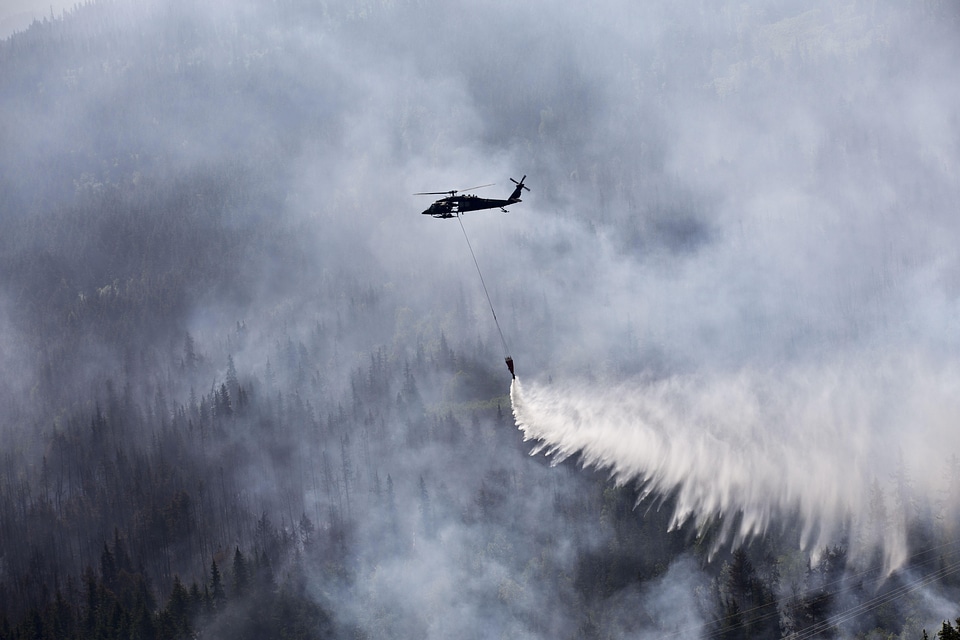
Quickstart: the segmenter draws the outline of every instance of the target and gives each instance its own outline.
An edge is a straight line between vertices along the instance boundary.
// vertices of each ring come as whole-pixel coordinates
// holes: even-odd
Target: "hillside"
[[[768,8],[743,4],[632,7],[613,1],[586,17],[534,4],[490,7],[432,2],[168,2],[92,0],[0,40],[0,640],[33,637],[413,638],[432,637],[918,637],[959,615],[954,534],[960,507],[952,422],[933,411],[890,410],[883,398],[950,411],[956,339],[944,328],[956,302],[955,216],[958,95],[939,81],[949,75],[957,15],[948,3],[925,3],[915,15],[886,4]],[[851,476],[834,512],[798,491],[770,499],[737,428],[759,414],[758,429],[774,431],[775,470],[820,464],[824,486]],[[457,222],[417,215],[430,201],[410,194],[495,181],[488,197],[504,197],[523,173],[532,192],[506,216],[492,210],[463,216],[486,285],[481,283]],[[637,470],[617,456],[639,441],[602,434],[601,425],[631,425],[657,415],[676,448]],[[485,285],[527,393],[529,425],[515,425],[509,380]],[[840,428],[870,422],[834,453],[803,425],[832,423]],[[704,468],[675,476],[677,454],[709,433]],[[910,416],[921,416],[922,447],[900,435]],[[561,406],[553,433],[536,421]],[[682,408],[639,401],[658,392]],[[722,476],[728,448],[737,468]]]

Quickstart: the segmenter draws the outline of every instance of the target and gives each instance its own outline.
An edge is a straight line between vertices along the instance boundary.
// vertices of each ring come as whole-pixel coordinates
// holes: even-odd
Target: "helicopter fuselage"
[[[448,196],[435,201],[430,207],[422,212],[423,215],[429,215],[436,218],[452,218],[464,212],[499,208],[506,212],[506,206],[521,202],[520,196],[523,189],[530,190],[524,184],[526,175],[519,181],[512,179],[516,186],[509,198],[505,199],[482,198],[471,194],[459,194],[456,190],[448,192]],[[437,194],[437,192],[416,194],[425,195]]]
[[[457,195],[438,200],[421,213],[425,215],[430,215],[436,218],[451,218],[461,213],[479,210],[499,208],[503,209],[507,206],[522,201],[518,199],[499,199],[483,198],[472,195]]]

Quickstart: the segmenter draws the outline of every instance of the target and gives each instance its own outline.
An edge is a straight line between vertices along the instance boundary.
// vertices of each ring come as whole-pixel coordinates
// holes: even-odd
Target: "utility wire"
[[[960,562],[953,562],[947,566],[908,582],[890,592],[873,597],[858,605],[844,611],[835,617],[814,625],[791,637],[800,640],[805,640],[825,632],[835,626],[848,621],[891,602],[960,571]]]
[[[839,612],[828,619],[814,624],[789,636],[790,640],[804,640],[829,631],[838,625],[911,593],[960,571],[960,560],[956,560],[957,549],[944,552],[942,559],[950,562],[936,570],[909,581],[896,588],[868,599],[852,607]],[[660,638],[672,638],[694,634],[698,631],[707,639],[719,637],[724,631],[718,627],[725,619],[719,616],[707,623],[699,623],[669,632],[660,633]],[[854,586],[839,586],[845,583],[855,582],[880,568],[874,566],[825,584],[821,586],[830,596],[840,595],[858,587]],[[780,616],[775,603],[760,605],[741,611],[741,615],[760,612],[771,607],[773,611],[758,614],[751,620],[755,622]],[[917,561],[923,556],[957,544],[957,540],[952,540],[926,548],[913,554],[907,561]],[[841,588],[833,589],[836,585]]]

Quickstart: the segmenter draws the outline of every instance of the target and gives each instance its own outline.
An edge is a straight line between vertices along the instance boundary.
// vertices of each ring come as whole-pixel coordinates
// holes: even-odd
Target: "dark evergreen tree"
[[[937,638],[940,640],[960,640],[960,619],[957,619],[957,627],[955,627],[948,621],[944,621],[940,629],[937,634]],[[924,631],[924,637],[926,637],[926,631]]]
[[[230,393],[230,397],[237,397],[239,388],[240,386],[237,372],[232,354],[227,355],[227,367],[225,384]]]
[[[175,575],[170,595],[165,609],[167,625],[175,638],[189,638],[191,634],[192,622],[192,607],[189,593],[182,583],[179,577]]]
[[[185,332],[184,345],[184,355],[183,360],[185,368],[192,373],[197,370],[199,358],[196,351],[196,347],[194,339],[190,332]]]
[[[427,538],[432,537],[434,532],[433,517],[433,511],[431,502],[424,477],[421,475],[419,478],[418,507],[421,525],[421,531]]]
[[[83,575],[85,607],[83,613],[82,633],[89,638],[93,638],[96,631],[100,615],[101,599],[100,587],[92,568],[87,567]]]
[[[45,625],[48,637],[57,638],[69,638],[73,637],[76,631],[77,613],[73,608],[64,598],[59,588],[55,594],[53,603],[49,606],[48,610],[47,621]]]
[[[113,554],[109,549],[106,542],[104,542],[101,554],[101,560],[100,564],[101,570],[101,578],[105,586],[109,589],[116,590],[117,582],[117,568],[115,559]]]
[[[157,637],[156,623],[152,609],[143,592],[138,592],[130,617],[130,638],[138,640],[155,640]]]
[[[215,402],[216,412],[218,417],[230,417],[233,413],[233,405],[230,393],[225,383],[223,383],[215,393]]]
[[[232,596],[237,599],[241,598],[247,594],[250,580],[249,571],[246,560],[238,547],[236,547],[233,559],[232,573],[233,577],[233,587]]]
[[[218,610],[223,607],[226,599],[226,595],[223,586],[221,573],[218,567],[215,558],[212,562],[210,572],[210,601],[212,610]]]
[[[722,583],[720,589],[722,610],[721,621],[721,630],[724,637],[735,638],[779,638],[779,617],[777,613],[776,600],[771,589],[765,585],[758,575],[746,551],[742,546],[735,550],[729,563],[724,567]]]

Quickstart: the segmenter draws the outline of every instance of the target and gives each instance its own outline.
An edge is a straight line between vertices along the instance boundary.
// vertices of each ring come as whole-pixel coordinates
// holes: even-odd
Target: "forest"
[[[887,75],[921,57],[893,27],[902,14],[880,1],[852,16],[821,2],[812,16],[793,2],[766,8],[684,2],[685,14],[657,2],[649,37],[601,68],[623,8],[614,3],[586,21],[560,13],[535,24],[535,7],[495,11],[424,0],[328,3],[287,0],[211,3],[89,0],[0,42],[0,640],[36,638],[942,638],[960,638],[959,458],[945,445],[922,471],[946,482],[934,501],[912,500],[894,489],[920,480],[875,463],[869,522],[891,530],[904,518],[910,557],[889,572],[878,548],[866,562],[849,558],[857,529],[822,548],[803,547],[810,526],[799,513],[746,540],[729,535],[747,518],[742,511],[676,521],[680,492],[651,495],[644,480],[621,481],[575,455],[559,460],[537,453],[514,423],[509,379],[490,312],[495,303],[520,375],[551,385],[572,370],[593,383],[691,370],[704,361],[722,371],[745,338],[721,335],[722,319],[677,337],[712,300],[701,281],[685,288],[681,275],[744,222],[727,218],[714,177],[689,178],[673,138],[686,136],[670,114],[691,99],[750,111],[763,94],[792,95],[791,79],[843,93],[845,73],[878,64]],[[907,142],[885,138],[857,114],[871,96],[853,95],[843,111],[824,110],[825,148],[793,160],[793,138],[764,141],[757,165],[786,159],[829,197],[855,199],[843,178],[883,179],[899,195],[894,210],[934,208],[958,194],[949,176],[922,183],[910,162],[956,167],[960,149],[906,153]],[[828,310],[798,330],[769,305],[750,312],[752,358],[773,360],[868,342],[896,323],[884,302],[926,264],[887,238],[877,252],[886,265],[823,302]],[[426,205],[408,193],[480,182],[490,173],[527,175],[532,192],[505,217],[465,219],[488,283],[482,286],[458,228],[417,215]],[[638,263],[687,301],[649,311],[623,303],[609,281],[629,282]],[[960,16],[949,2],[922,2],[915,21],[932,42],[956,33]],[[861,38],[846,56],[824,60],[805,36],[838,22]],[[716,71],[734,51],[755,63],[719,80]],[[769,60],[750,27],[786,41]],[[726,155],[713,168],[733,175]],[[745,177],[738,190],[765,181]]]

